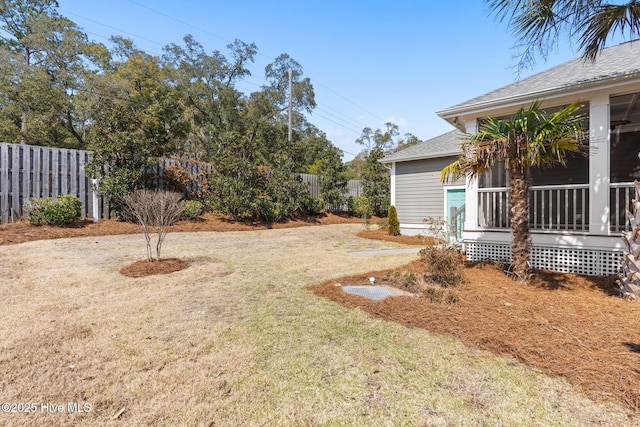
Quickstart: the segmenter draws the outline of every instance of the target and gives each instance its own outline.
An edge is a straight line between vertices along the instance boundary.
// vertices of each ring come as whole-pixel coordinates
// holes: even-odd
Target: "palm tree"
[[[533,65],[536,54],[540,54],[545,59],[550,51],[554,49],[562,34],[577,41],[584,58],[593,61],[604,47],[608,37],[618,32],[624,37],[630,40],[640,36],[640,4],[634,0],[619,5],[599,0],[486,0],[492,12],[500,20],[507,20],[512,31],[519,40],[519,47],[525,48],[521,54],[520,66]]]
[[[583,117],[574,113],[583,106],[575,103],[551,114],[547,114],[540,109],[540,102],[534,102],[527,111],[522,107],[512,118],[505,120],[490,118],[482,122],[479,132],[469,136],[462,144],[463,155],[456,161],[442,170],[442,180],[455,179],[467,175],[476,177],[491,169],[496,162],[504,161],[510,181],[508,196],[510,207],[510,221],[512,241],[513,272],[519,281],[528,282],[530,274],[529,194],[531,185],[530,173],[532,167],[548,167],[559,164],[566,166],[566,157],[569,152],[580,152],[583,146]]]

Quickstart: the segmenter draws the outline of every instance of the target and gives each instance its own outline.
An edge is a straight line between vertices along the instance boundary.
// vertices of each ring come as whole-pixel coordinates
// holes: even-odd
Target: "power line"
[[[333,117],[346,123],[347,125],[355,127],[359,127],[359,131],[360,130],[368,126],[366,125],[361,123],[339,112],[328,107],[331,110],[335,111],[342,116],[346,117],[346,119],[335,114],[334,115],[331,111],[321,108],[323,107],[317,106],[316,109],[332,116]],[[323,104],[317,104],[320,105],[325,105]]]
[[[342,99],[360,109],[375,118],[383,122],[385,120],[370,112],[363,107],[362,107],[348,99],[339,94],[317,80],[317,79],[309,78],[314,81],[320,86],[331,92]]]
[[[317,109],[331,116],[340,121],[338,122],[314,111],[314,115],[324,119],[338,126],[356,134],[360,134],[361,130],[353,129],[360,126],[363,128],[368,126],[333,108],[323,103],[318,103],[326,108],[317,107]],[[211,36],[229,43],[232,43],[229,39],[179,19],[134,0],[129,0],[129,2],[154,13]],[[316,84],[343,100],[363,111],[372,117],[382,122],[385,120],[325,85],[316,79],[309,78]],[[62,11],[86,20],[134,37],[157,45],[162,44],[147,38],[80,15],[66,11]],[[247,80],[241,82],[260,87],[263,85]],[[257,54],[270,60],[275,60],[272,57],[262,54],[259,51]],[[100,34],[90,33],[96,36],[109,40],[111,39]],[[252,92],[244,87],[237,86],[238,88],[247,92]],[[157,56],[161,55],[150,51],[149,52]],[[344,151],[346,153],[354,155],[355,154]]]
[[[338,148],[344,153],[349,154],[354,156],[354,157],[358,156],[358,154],[352,153],[345,150]]]
[[[352,128],[349,128],[340,123],[337,122],[327,117],[320,114],[316,114],[316,115],[345,129],[357,134],[360,134],[360,131],[357,131]]]
[[[226,38],[210,32],[210,31],[203,29],[184,21],[178,19],[172,16],[159,11],[140,3],[133,0],[129,0],[129,2],[155,13],[180,23],[191,28],[195,29],[204,33],[222,40],[228,43],[232,43],[232,41],[227,39]]]
[[[95,20],[66,10],[61,10],[61,12],[75,16],[85,20],[102,26],[137,38],[163,47],[162,44],[154,40],[149,39],[144,37],[112,26]],[[106,38],[109,39],[109,37],[104,37]],[[105,36],[101,36],[99,37],[103,37]]]
[[[129,2],[162,16],[180,23],[184,25],[227,42],[230,43],[232,42],[226,38],[179,19],[155,9],[133,0],[129,0]],[[343,96],[320,82],[316,79],[310,77],[310,79],[316,82],[320,86],[339,97],[345,101],[365,112],[383,123],[384,119],[379,117],[361,106]],[[267,55],[262,54],[258,52],[259,55],[273,61],[275,59]]]

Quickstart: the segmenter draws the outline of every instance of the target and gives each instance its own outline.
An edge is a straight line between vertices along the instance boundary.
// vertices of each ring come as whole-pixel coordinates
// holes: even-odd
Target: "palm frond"
[[[511,32],[518,40],[516,47],[520,50],[518,69],[528,68],[535,64],[535,57],[539,56],[545,60],[556,47],[561,37],[568,33],[570,38],[577,40],[586,59],[593,60],[604,46],[608,36],[619,30],[623,32],[628,31],[630,40],[640,34],[638,30],[639,16],[636,0],[630,1],[622,5],[614,5],[602,0],[484,0],[489,5],[490,13],[500,21],[507,21]]]
[[[531,166],[546,167],[558,164],[566,166],[566,158],[569,153],[582,151],[584,139],[583,136],[583,116],[574,114],[577,111],[583,106],[578,103],[574,103],[549,115],[542,114],[542,118],[538,127],[534,129],[534,134],[530,136],[529,145],[528,162]]]
[[[584,51],[585,58],[592,61],[596,59],[597,55],[605,46],[607,39],[618,31],[623,35],[627,31],[629,39],[633,39],[640,35],[640,5],[635,0],[622,5],[607,4],[596,7],[590,16],[582,22],[579,28],[580,34],[580,49]]]
[[[441,175],[440,179],[442,183],[451,182],[455,181],[463,176],[462,168],[461,164],[460,159],[444,167],[441,171]]]
[[[566,165],[566,157],[569,153],[582,151],[583,146],[583,115],[575,114],[582,106],[577,102],[551,114],[546,114],[541,108],[541,103],[537,101],[532,103],[528,109],[520,108],[510,119],[504,120],[489,118],[483,121],[478,132],[470,136],[463,144],[465,155],[458,160],[457,168],[465,174],[476,176],[492,168],[497,161],[513,162],[521,167],[545,167],[557,164]]]

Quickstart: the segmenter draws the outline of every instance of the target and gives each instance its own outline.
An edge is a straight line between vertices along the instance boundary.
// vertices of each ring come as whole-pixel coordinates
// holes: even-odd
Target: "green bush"
[[[370,203],[368,198],[364,196],[358,196],[354,198],[353,206],[355,214],[361,217],[366,228],[369,229],[370,225],[370,219],[373,213]]]
[[[138,168],[130,169],[122,167],[120,168],[112,168],[107,176],[100,180],[99,192],[105,197],[111,211],[122,221],[132,221],[133,219],[127,217],[124,211],[126,211],[123,200],[123,197],[144,186],[143,180],[144,176],[142,169]]]
[[[317,215],[321,213],[325,207],[325,201],[321,198],[307,198],[302,201],[301,208],[304,213],[310,215]]]
[[[355,208],[355,203],[356,197],[354,196],[349,196],[346,203],[347,205],[347,210],[349,215],[356,215]]]
[[[285,202],[275,201],[267,197],[263,197],[256,200],[253,205],[254,213],[255,216],[269,224],[273,224],[285,218],[293,212],[292,208],[292,204]]]
[[[251,202],[253,198],[253,192],[249,183],[245,179],[229,177],[215,172],[210,181],[210,195],[205,201],[209,208],[226,215],[232,215],[236,223],[241,216],[248,214],[251,210]]]
[[[82,202],[78,197],[70,195],[63,195],[56,198],[31,198],[27,200],[24,207],[25,215],[30,223],[34,225],[64,225],[69,224],[80,219],[81,215]]]
[[[202,202],[195,200],[182,200],[178,203],[182,211],[181,218],[182,219],[190,220],[195,219],[200,215],[201,215],[204,209],[204,206]]]
[[[305,197],[301,202],[300,208],[302,212],[307,215],[317,215],[321,213],[324,208],[325,204],[323,199],[319,198]]]
[[[400,235],[400,224],[398,218],[396,209],[393,205],[389,207],[388,214],[388,234],[391,235],[396,236]]]
[[[431,275],[431,279],[435,282],[445,286],[453,286],[459,284],[463,281],[463,268],[459,255],[456,250],[448,247],[438,246],[428,246],[420,251],[420,255],[423,262],[427,264]]]

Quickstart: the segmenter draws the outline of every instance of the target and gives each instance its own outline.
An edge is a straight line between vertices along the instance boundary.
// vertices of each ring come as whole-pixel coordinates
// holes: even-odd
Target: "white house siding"
[[[442,218],[444,213],[444,185],[440,182],[441,171],[444,167],[456,160],[456,156],[395,163],[395,203],[403,235],[415,235],[425,231],[424,220],[430,217],[437,217]],[[447,185],[464,185],[464,180]]]

